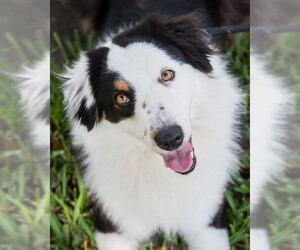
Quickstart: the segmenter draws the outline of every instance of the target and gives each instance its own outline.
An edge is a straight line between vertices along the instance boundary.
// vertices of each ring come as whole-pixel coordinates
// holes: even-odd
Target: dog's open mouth
[[[178,149],[169,153],[165,154],[162,155],[166,166],[167,167],[181,174],[187,174],[193,171],[196,165],[196,155],[195,157],[193,146],[190,139],[188,142]]]

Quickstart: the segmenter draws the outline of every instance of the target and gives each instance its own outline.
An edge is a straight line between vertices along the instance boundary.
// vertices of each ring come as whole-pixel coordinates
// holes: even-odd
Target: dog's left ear
[[[209,56],[214,53],[212,47],[210,47],[209,42],[208,34],[201,29],[201,24],[203,17],[200,13],[196,11],[187,15],[172,17],[170,17],[159,19],[155,17],[149,16],[148,20],[153,28],[158,27],[160,34],[160,42],[165,42],[173,46],[178,49],[186,61],[186,62],[190,64],[195,68],[205,73],[209,73],[213,70],[209,60]]]

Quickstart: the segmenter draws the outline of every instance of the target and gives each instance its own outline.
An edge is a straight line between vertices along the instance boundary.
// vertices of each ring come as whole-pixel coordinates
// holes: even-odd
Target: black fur
[[[114,100],[115,91],[114,84],[115,81],[122,78],[116,73],[108,70],[106,63],[109,49],[105,47],[96,49],[89,52],[87,54],[89,62],[89,70],[88,74],[94,99],[95,99],[95,104],[88,108],[86,106],[86,101],[87,100],[83,99],[79,108],[76,114],[76,118],[84,125],[87,127],[88,131],[92,130],[96,123],[101,121],[104,118],[113,123],[119,122],[120,120],[134,116],[135,101],[134,90],[132,87],[129,87],[129,91],[126,91],[126,95],[131,99],[130,103],[124,107],[116,107]]]
[[[251,218],[250,227],[256,229],[263,229],[267,228],[267,219],[266,221],[267,212],[266,214],[267,206],[266,202],[262,200],[259,204],[255,209],[253,213],[251,213]]]
[[[72,154],[73,158],[73,161],[80,167],[80,171],[82,175],[84,174],[87,168],[87,166],[84,162],[84,161],[88,156],[88,155],[83,146],[72,146],[71,149]]]
[[[201,26],[209,27],[213,27],[241,22],[249,11],[249,0],[159,0],[161,1],[153,0],[103,0],[103,2],[107,2],[107,22],[103,25],[106,25],[108,29],[112,29],[125,23],[131,23],[129,22],[139,21],[149,13],[158,13],[167,16],[178,16],[187,14],[199,9],[205,13],[205,17]],[[242,8],[243,12],[238,14],[238,10],[241,10]]]
[[[228,224],[226,218],[226,213],[228,206],[226,199],[224,199],[213,219],[209,226],[212,227],[219,229],[226,229],[228,228]]]
[[[145,42],[152,43],[164,50],[175,59],[191,65],[195,68],[205,73],[209,73],[213,70],[208,58],[213,52],[207,44],[204,32],[199,27],[201,16],[197,11],[193,13],[185,16],[167,17],[155,14],[152,14],[147,17],[138,25],[121,33],[113,39],[113,43],[123,47],[135,42]]]
[[[81,123],[82,124],[86,126],[89,132],[92,128],[93,128],[95,123],[98,119],[98,110],[96,106],[97,105],[92,105],[92,107],[86,108],[86,99],[83,99],[79,108],[76,114],[76,117]]]
[[[215,27],[245,23],[249,17],[250,11],[250,0],[158,0],[104,0],[96,1],[92,0],[92,2],[89,1],[89,8],[90,12],[89,19],[94,16],[93,13],[105,13],[105,18],[90,20],[95,23],[91,26],[98,27],[97,31],[102,35],[109,31],[115,31],[117,27],[122,26],[126,23],[131,23],[141,21],[144,17],[150,13],[157,13],[166,16],[176,16],[185,15],[200,9],[205,14],[200,25],[202,27]],[[224,43],[224,38],[228,37],[223,35],[212,37],[215,43],[216,41],[221,47]],[[100,7],[99,2],[103,3]]]
[[[248,13],[249,0],[240,0],[237,2],[221,0],[204,0],[200,1],[196,0],[163,0],[159,1],[143,0],[128,0],[124,1],[118,0],[103,0],[101,6],[105,8],[106,15],[99,30],[103,31],[102,35],[108,31],[112,31],[125,24],[137,21],[142,21],[136,27],[126,30],[114,38],[113,42],[118,45],[124,47],[131,43],[138,42],[145,42],[152,43],[164,50],[174,59],[191,65],[195,68],[205,73],[209,73],[213,70],[208,58],[213,52],[207,44],[206,35],[201,28],[206,27],[213,27],[235,23],[240,23]],[[103,117],[112,122],[116,122],[134,115],[134,90],[131,88],[128,94],[132,102],[124,108],[120,109],[114,108],[112,96],[113,94],[113,81],[120,79],[116,72],[110,72],[107,70],[106,61],[109,48],[101,48],[92,51],[87,54],[89,58],[89,76],[96,104],[88,109],[85,107],[86,100],[82,100],[82,103],[76,115],[77,119],[86,126],[89,131],[93,128],[96,123],[101,121]],[[94,1],[96,10],[100,6]],[[91,3],[88,9],[92,9],[93,4]],[[238,10],[244,10],[239,14]]]
[[[94,216],[93,219],[95,228],[98,232],[105,233],[114,233],[118,232],[118,228],[117,227],[109,218],[105,213],[101,205],[96,205],[95,203],[93,212]]]

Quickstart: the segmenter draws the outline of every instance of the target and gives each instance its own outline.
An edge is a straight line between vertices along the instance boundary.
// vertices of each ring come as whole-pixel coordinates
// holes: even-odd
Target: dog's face
[[[195,166],[196,160],[193,151],[190,113],[195,84],[200,84],[194,79],[206,81],[212,69],[208,57],[210,50],[203,39],[191,15],[180,19],[169,19],[162,22],[157,22],[154,17],[149,18],[135,28],[123,32],[113,39],[112,43],[84,54],[70,75],[76,74],[78,79],[69,76],[69,81],[65,82],[64,91],[65,97],[72,115],[90,130],[94,129],[96,124],[106,120],[122,131],[131,135],[142,142],[150,149],[157,153],[162,155],[166,166],[177,172],[185,174],[191,172]],[[81,83],[71,91],[69,87],[80,79]],[[77,96],[77,102],[70,100],[70,98]],[[73,72],[77,68],[79,72]]]

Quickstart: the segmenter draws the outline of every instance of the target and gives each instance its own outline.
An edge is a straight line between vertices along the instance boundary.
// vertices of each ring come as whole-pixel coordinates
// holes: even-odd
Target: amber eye
[[[130,100],[125,94],[117,94],[115,97],[115,101],[118,103],[116,104],[123,105],[127,104]]]
[[[173,79],[175,75],[175,72],[169,69],[165,70],[162,72],[162,73],[161,77],[162,81],[167,82],[165,81],[169,81]]]

